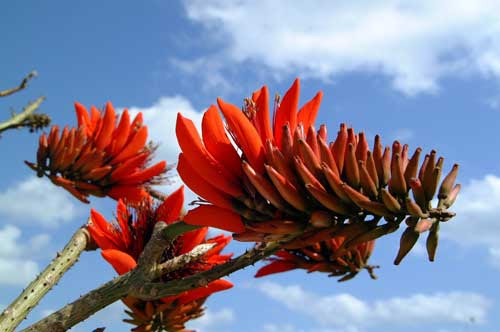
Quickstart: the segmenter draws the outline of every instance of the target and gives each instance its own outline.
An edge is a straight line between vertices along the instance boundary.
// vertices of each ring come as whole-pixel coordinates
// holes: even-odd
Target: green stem
[[[38,275],[14,301],[0,314],[0,332],[9,332],[13,331],[39,302],[43,297],[60,279],[78,259],[81,253],[86,248],[89,238],[89,234],[85,228],[80,228],[72,237],[61,252],[57,255],[45,269],[42,273]]]

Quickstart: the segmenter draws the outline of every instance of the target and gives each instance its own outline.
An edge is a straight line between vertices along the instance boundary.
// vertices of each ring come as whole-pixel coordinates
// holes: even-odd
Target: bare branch
[[[0,97],[4,97],[12,94],[22,90],[26,88],[29,80],[37,76],[39,74],[35,71],[33,71],[28,74],[28,75],[24,77],[19,86],[12,88],[6,90],[0,91]]]
[[[236,258],[207,271],[179,280],[173,280],[167,283],[152,282],[156,277],[158,272],[151,273],[151,264],[148,255],[156,255],[158,249],[163,245],[168,244],[181,234],[197,228],[198,226],[187,225],[183,221],[168,225],[155,228],[155,233],[147,245],[135,269],[108,282],[87,294],[20,332],[49,331],[65,331],[77,324],[108,305],[128,295],[147,300],[159,299],[168,295],[178,294],[191,289],[205,286],[210,282],[253,264],[258,261],[270,255],[280,248],[280,243],[276,242],[264,244],[249,251]],[[157,267],[180,268],[172,259],[169,264],[157,265]],[[192,260],[201,253],[191,251]],[[207,249],[196,247],[194,251]]]
[[[29,127],[33,130],[46,126],[50,123],[50,119],[47,115],[43,114],[38,114],[40,115],[33,114],[39,107],[41,103],[46,99],[43,95],[36,100],[28,105],[24,109],[21,113],[15,115],[8,120],[0,123],[0,133],[6,130],[15,128],[24,127]]]
[[[197,246],[189,252],[173,258],[163,263],[157,265],[155,270],[153,272],[153,280],[161,276],[175,271],[190,263],[198,260],[202,257],[211,249],[217,244],[214,243],[205,243]]]
[[[78,259],[80,255],[86,248],[90,236],[85,228],[80,228],[75,233],[61,252],[60,251],[43,272],[38,275],[36,279],[29,284],[26,288],[0,315],[0,332],[9,332],[13,331],[39,302],[44,296],[60,279],[71,267]]]

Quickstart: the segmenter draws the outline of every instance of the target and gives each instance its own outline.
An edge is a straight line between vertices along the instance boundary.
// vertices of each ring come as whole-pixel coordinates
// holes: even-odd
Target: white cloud
[[[150,107],[130,107],[129,111],[133,117],[139,112],[143,112],[144,122],[148,126],[149,138],[154,142],[160,144],[157,153],[156,160],[166,160],[169,165],[176,164],[180,149],[177,142],[175,131],[176,118],[179,111],[183,116],[192,120],[201,133],[201,126],[202,112],[197,112],[188,100],[182,96],[174,96],[172,97],[162,97]],[[169,174],[169,184],[165,186],[157,186],[157,189],[168,193],[178,188],[182,183],[175,170],[172,170]],[[185,202],[188,203],[197,199],[197,196],[185,186]]]
[[[495,265],[500,266],[497,260],[500,258],[500,177],[493,175],[486,175],[483,179],[470,181],[467,185],[464,186],[457,199],[456,203],[452,206],[452,210],[457,213],[457,216],[447,223],[442,225],[442,234],[445,238],[453,240],[462,246],[481,245],[487,247],[491,256],[492,262],[497,261]]]
[[[32,224],[37,223],[47,227],[55,227],[62,222],[66,222],[74,218],[79,212],[77,207],[74,203],[74,198],[63,189],[58,188],[46,179],[41,179],[34,176],[31,176],[26,179],[17,183],[11,187],[0,193],[0,216],[10,221],[22,222]]]
[[[229,308],[223,308],[217,311],[213,311],[206,309],[203,316],[194,320],[190,324],[190,328],[193,328],[198,331],[207,332],[212,330],[216,331],[220,330],[221,326],[227,325],[235,320],[235,318],[233,310]]]
[[[181,112],[183,116],[192,120],[201,129],[201,121],[202,113],[196,111],[189,101],[185,98],[181,96],[174,96],[172,97],[162,97],[150,107],[130,107],[129,111],[133,117],[139,112],[143,112],[144,121],[148,128],[149,138],[156,143],[161,143],[157,152],[159,159],[166,160],[170,163],[174,163],[177,159],[180,149],[178,145],[175,133],[175,128],[177,113]]]
[[[39,270],[38,264],[32,258],[39,255],[40,251],[49,243],[50,239],[49,235],[45,234],[36,235],[26,241],[29,244],[24,244],[20,241],[21,237],[21,230],[15,226],[9,225],[5,225],[0,231],[0,285],[24,285],[30,281],[35,277]]]
[[[476,322],[481,323],[485,321],[488,310],[491,304],[489,300],[479,294],[470,292],[455,292],[428,294],[416,294],[405,297],[396,297],[372,301],[365,301],[349,294],[345,293],[333,295],[320,295],[309,292],[297,285],[285,286],[271,282],[259,283],[257,287],[264,294],[286,306],[291,311],[308,316],[316,323],[322,327],[337,328],[348,331],[356,331],[383,325],[406,326],[419,326],[425,324],[435,324],[450,323],[467,324],[472,317]]]
[[[500,22],[497,15],[500,10],[500,2],[488,0],[475,1],[459,0],[406,2],[393,0],[352,2],[317,1],[313,3],[296,0],[258,1],[188,0],[185,4],[188,17],[206,28],[207,34],[220,44],[217,53],[208,57],[219,56],[219,62],[229,68],[236,63],[249,62],[261,71],[263,66],[272,70],[274,75],[289,74],[323,78],[327,80],[342,72],[363,71],[382,73],[391,78],[395,88],[409,95],[438,90],[438,80],[446,76],[479,73],[484,76],[500,77],[500,43],[497,37],[500,33]],[[198,58],[193,64],[201,62]]]

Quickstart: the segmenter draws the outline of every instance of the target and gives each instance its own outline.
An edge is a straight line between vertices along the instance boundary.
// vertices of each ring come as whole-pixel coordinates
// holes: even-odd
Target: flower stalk
[[[62,251],[57,253],[57,255],[43,271],[26,288],[0,315],[0,332],[9,332],[13,331],[39,302],[44,296],[61,278],[73,265],[78,259],[81,253],[86,249],[89,242],[90,236],[86,228],[82,227],[77,230],[66,245]]]
[[[135,269],[112,280],[93,290],[48,316],[23,330],[20,332],[51,331],[55,332],[64,331],[69,329],[98,311],[118,300],[128,295],[145,300],[155,300],[170,295],[179,294],[188,290],[207,285],[211,281],[221,278],[255,263],[260,260],[269,256],[279,249],[281,244],[277,242],[269,242],[253,249],[223,264],[218,265],[209,270],[178,280],[174,280],[167,283],[152,282],[143,269],[150,269],[150,265],[143,266],[140,262],[147,262],[147,257],[143,256]],[[144,253],[154,253],[159,241],[163,241],[167,238],[172,239],[184,232],[191,230],[196,226],[188,225],[182,222],[177,222],[162,229],[156,228],[156,231],[160,231],[162,236],[153,236],[146,246],[151,248],[145,249]],[[198,255],[195,251],[193,254]]]

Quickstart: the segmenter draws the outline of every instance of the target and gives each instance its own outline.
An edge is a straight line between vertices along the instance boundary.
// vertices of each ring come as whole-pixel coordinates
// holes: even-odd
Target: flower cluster
[[[262,277],[271,274],[284,272],[296,269],[304,269],[309,273],[317,271],[319,272],[328,273],[330,277],[337,276],[342,276],[339,280],[339,282],[350,280],[358,274],[362,269],[366,269],[374,280],[376,277],[373,273],[374,266],[368,265],[368,261],[374,248],[375,240],[365,242],[352,246],[348,249],[345,248],[345,237],[339,236],[338,237],[319,242],[304,248],[278,251],[275,256],[269,259],[270,263],[259,269],[255,276]]]
[[[146,145],[148,133],[147,127],[143,125],[141,112],[131,121],[128,111],[124,110],[119,119],[112,105],[108,102],[103,113],[91,106],[90,114],[82,104],[74,103],[79,127],[70,129],[66,126],[61,133],[57,125],[53,126],[47,136],[44,132],[40,137],[36,163],[26,162],[41,177],[45,175],[50,178],[53,183],[64,188],[84,203],[88,203],[88,196],[92,195],[100,197],[108,196],[117,199],[126,199],[128,203],[139,202],[146,196],[145,185],[155,183],[160,180],[159,176],[166,170],[166,163],[162,161],[150,167],[146,167],[152,157],[152,148]]]
[[[299,83],[297,79],[281,100],[276,99],[273,125],[270,119],[268,89],[264,86],[245,101],[243,110],[218,98],[218,106],[225,119],[224,123],[216,106],[210,106],[203,116],[201,138],[191,120],[178,115],[176,133],[182,152],[179,157],[178,170],[182,179],[190,188],[207,202],[190,211],[185,218],[186,222],[216,227],[237,233],[233,237],[238,240],[263,242],[289,239],[295,237],[291,246],[297,248],[303,247],[344,234],[348,246],[372,240],[396,230],[405,218],[409,228],[403,234],[396,264],[410,250],[421,232],[429,230],[428,250],[430,258],[434,258],[439,222],[449,220],[454,214],[446,210],[453,204],[461,185],[454,185],[458,168],[456,164],[443,181],[439,190],[437,207],[432,207],[431,202],[438,190],[444,159],[438,158],[435,151],[431,151],[420,165],[421,148],[417,148],[414,154],[410,156],[409,147],[396,141],[389,147],[384,147],[379,136],[375,137],[373,149],[370,150],[365,134],[341,124],[335,139],[329,143],[326,126],[315,129],[314,124],[322,97],[321,91],[299,109]],[[383,217],[385,224],[379,224]]]
[[[117,273],[124,274],[136,267],[137,261],[145,246],[152,234],[155,224],[160,221],[170,224],[179,220],[183,204],[183,187],[168,196],[164,202],[157,207],[153,207],[149,201],[145,201],[139,206],[135,208],[135,216],[128,210],[126,205],[119,199],[116,216],[116,224],[107,222],[104,217],[94,210],[91,211],[91,220],[88,226],[89,232],[96,243],[101,249],[102,256],[113,266]],[[128,296],[123,302],[130,308],[127,312],[132,319],[126,321],[136,325],[135,331],[183,331],[185,322],[202,315],[204,299],[212,293],[230,288],[232,284],[228,281],[220,279],[210,282],[207,286],[194,289],[174,296],[170,296],[154,301],[145,301]],[[215,245],[201,258],[194,262],[189,263],[178,270],[164,274],[160,277],[160,281],[166,281],[183,278],[209,269],[230,259],[231,254],[219,254],[232,238],[228,236],[220,235],[210,239],[206,239],[207,227],[188,232],[178,237],[171,246],[166,249],[162,256],[162,261],[166,261],[190,251],[198,245],[204,243],[211,243]]]

